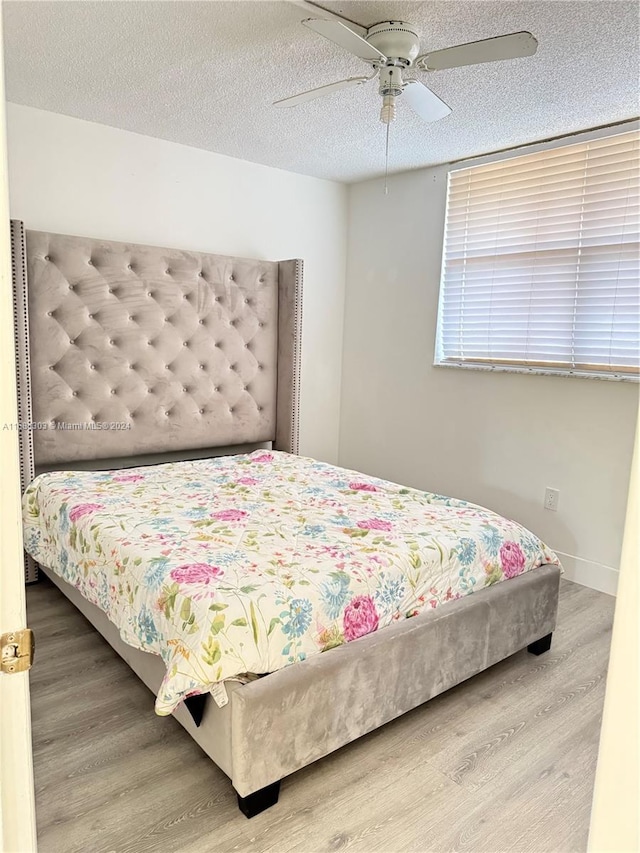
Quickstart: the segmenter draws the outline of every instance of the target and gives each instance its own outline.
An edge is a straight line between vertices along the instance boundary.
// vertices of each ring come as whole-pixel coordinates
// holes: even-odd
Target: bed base
[[[276,803],[281,779],[399,716],[524,648],[537,655],[549,649],[556,622],[560,567],[548,565],[392,625],[367,636],[245,684],[227,682],[228,704],[221,708],[209,697],[198,727],[184,704],[177,708],[173,716],[231,780],[242,812],[249,818]],[[155,694],[165,673],[162,659],[126,645],[104,614],[53,572],[43,567],[43,572],[67,596]]]

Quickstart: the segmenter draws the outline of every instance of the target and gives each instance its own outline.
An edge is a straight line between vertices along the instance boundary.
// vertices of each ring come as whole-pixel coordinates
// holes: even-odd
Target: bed
[[[481,507],[349,471],[298,455],[302,290],[302,263],[257,261],[24,230],[22,223],[12,222],[14,285],[21,421],[32,427],[21,430],[27,581],[35,580],[38,566],[85,615],[155,694],[157,713],[173,715],[233,782],[242,812],[249,817],[276,803],[281,779],[521,649],[546,652],[555,626],[560,570],[557,557],[528,530]]]

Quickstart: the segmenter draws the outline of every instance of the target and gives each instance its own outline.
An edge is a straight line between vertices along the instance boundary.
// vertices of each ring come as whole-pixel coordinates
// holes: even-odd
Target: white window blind
[[[639,372],[640,304],[639,284],[640,262],[639,157],[640,133],[632,131],[450,172],[440,302],[436,363],[550,370],[637,378]]]

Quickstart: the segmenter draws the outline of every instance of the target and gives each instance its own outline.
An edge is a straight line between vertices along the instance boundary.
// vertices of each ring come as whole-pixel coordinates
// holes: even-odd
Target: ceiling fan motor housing
[[[393,21],[387,21],[375,25],[368,30],[366,40],[388,58],[388,64],[392,65],[398,62],[405,67],[409,67],[417,56],[419,51],[420,38],[419,34],[414,26],[405,22]]]

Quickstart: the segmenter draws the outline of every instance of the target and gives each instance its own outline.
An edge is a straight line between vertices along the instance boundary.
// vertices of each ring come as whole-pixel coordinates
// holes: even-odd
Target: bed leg
[[[552,633],[549,634],[528,645],[527,650],[528,652],[537,656],[550,650],[552,639]]]
[[[251,818],[255,816],[274,805],[278,802],[280,787],[280,780],[245,797],[237,795],[239,808],[247,818]]]

